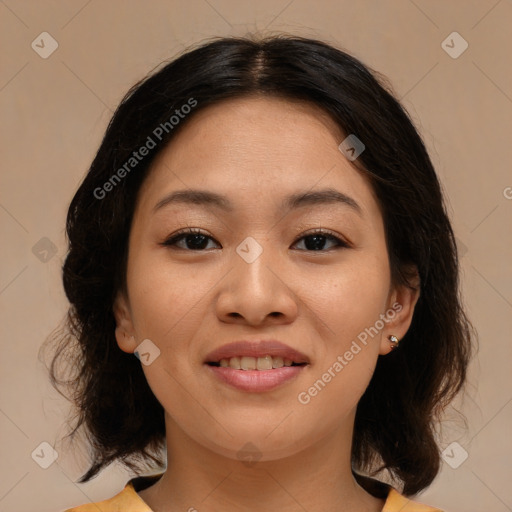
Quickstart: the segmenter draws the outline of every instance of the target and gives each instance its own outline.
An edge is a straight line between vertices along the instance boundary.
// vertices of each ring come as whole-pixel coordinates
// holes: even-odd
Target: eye
[[[179,249],[201,251],[205,249],[207,245],[208,239],[213,240],[212,238],[201,231],[200,229],[188,228],[177,233],[161,244],[164,246],[172,246]],[[183,240],[185,244],[185,247],[179,245]]]
[[[160,245],[167,246],[171,246],[179,249],[197,251],[202,251],[208,248],[208,240],[214,241],[214,239],[200,230],[193,228],[188,228],[177,233],[165,241]],[[335,248],[349,248],[350,244],[340,238],[328,230],[319,229],[304,235],[296,241],[294,245],[297,245],[299,241],[305,241],[305,245],[306,251],[325,251],[325,245],[326,241],[333,243]]]
[[[299,241],[305,240],[304,244],[308,252],[313,251],[325,251],[324,246],[326,241],[335,242],[335,247],[342,248],[349,248],[350,246],[347,242],[341,239],[333,233],[327,230],[319,229],[302,236]]]

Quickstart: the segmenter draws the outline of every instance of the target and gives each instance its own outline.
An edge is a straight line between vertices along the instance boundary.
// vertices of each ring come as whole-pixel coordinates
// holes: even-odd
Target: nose
[[[238,252],[234,251],[231,261],[231,269],[222,281],[220,293],[218,294],[216,307],[218,316],[223,322],[244,323],[254,326],[259,326],[263,324],[284,324],[294,322],[298,312],[298,303],[293,287],[288,278],[291,274],[290,269],[286,267],[285,257],[276,254],[270,249],[261,245],[262,251],[255,259],[244,257],[243,251]]]

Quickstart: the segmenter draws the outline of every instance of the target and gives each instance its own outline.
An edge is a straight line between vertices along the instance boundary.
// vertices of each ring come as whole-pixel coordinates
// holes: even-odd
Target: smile
[[[299,363],[295,362],[290,359],[277,356],[266,355],[265,357],[237,356],[229,358],[224,358],[217,362],[209,362],[208,364],[211,366],[226,368],[230,368],[236,370],[242,370],[246,371],[253,370],[263,371],[281,368],[283,367],[302,366],[307,363]]]
[[[210,362],[205,364],[205,367],[216,380],[240,391],[256,393],[267,392],[275,389],[295,378],[310,365],[306,363],[296,363],[289,359],[285,359],[278,357],[267,356],[263,357],[236,356],[228,359],[224,358],[217,362]]]

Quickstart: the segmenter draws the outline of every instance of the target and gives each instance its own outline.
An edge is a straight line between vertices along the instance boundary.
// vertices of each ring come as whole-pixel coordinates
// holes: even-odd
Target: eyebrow
[[[332,188],[296,193],[286,197],[282,204],[282,208],[287,211],[300,208],[305,206],[339,204],[347,206],[362,216],[362,210],[360,206],[354,199],[347,195]],[[232,212],[234,207],[230,200],[224,196],[210,191],[194,189],[192,189],[174,191],[157,202],[152,211],[155,212],[166,206],[173,204],[190,204],[202,206],[212,206],[227,212]]]

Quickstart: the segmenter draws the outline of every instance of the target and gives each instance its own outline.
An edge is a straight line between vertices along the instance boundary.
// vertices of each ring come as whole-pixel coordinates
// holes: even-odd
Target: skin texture
[[[147,338],[160,349],[160,356],[143,369],[151,389],[165,410],[168,468],[160,481],[139,494],[155,512],[186,510],[193,506],[199,510],[379,511],[384,503],[364,491],[352,478],[350,462],[351,439],[356,406],[370,380],[379,356],[391,352],[390,334],[403,338],[410,324],[418,292],[392,285],[382,216],[370,185],[337,148],[345,137],[330,118],[314,105],[272,98],[243,98],[216,104],[198,112],[159,155],[139,194],[130,236],[127,275],[128,296],[118,294],[114,309],[117,322],[116,337],[120,349],[131,354]],[[268,339],[277,339],[305,353],[311,362],[297,377],[274,390],[261,393],[243,392],[218,381],[204,364],[207,353],[231,341]],[[371,326],[398,301],[401,309],[340,372],[307,404],[298,403],[298,394],[309,389],[366,328]],[[360,206],[360,213],[344,204],[307,205],[287,212],[280,204],[287,195],[330,187],[350,196]],[[228,213],[210,205],[172,204],[153,212],[154,206],[170,192],[185,189],[202,189],[225,195],[234,205]],[[161,245],[170,236],[187,227],[196,228],[208,237],[199,251],[190,236],[178,242],[178,247]],[[327,237],[319,250],[307,249],[305,236],[322,227],[350,245],[342,248]],[[253,263],[247,263],[235,250],[246,237],[254,238],[264,251]],[[241,461],[238,452],[247,442],[255,446],[260,460],[250,465]]]

